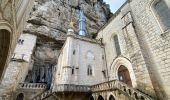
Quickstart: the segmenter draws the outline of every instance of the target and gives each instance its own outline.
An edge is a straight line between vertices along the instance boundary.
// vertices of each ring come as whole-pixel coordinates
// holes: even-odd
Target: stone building
[[[2,77],[3,78],[6,67],[8,64],[10,58],[16,45],[16,42],[20,34],[23,30],[25,27],[27,19],[28,21],[29,14],[31,10],[34,0],[11,0],[13,1],[7,0],[0,0],[0,66],[0,82]]]
[[[114,13],[112,18],[99,30],[95,39],[89,38],[87,28],[86,26],[87,22],[83,9],[80,9],[79,18],[79,33],[78,35],[72,21],[68,29],[65,41],[57,40],[47,36],[47,37],[27,32],[21,35],[19,39],[13,55],[1,84],[4,86],[3,91],[2,100],[77,100],[143,100],[170,100],[170,85],[169,81],[170,77],[170,12],[169,8],[170,4],[165,0],[128,0],[120,7],[118,11]],[[95,0],[84,0],[87,2],[98,2]]]

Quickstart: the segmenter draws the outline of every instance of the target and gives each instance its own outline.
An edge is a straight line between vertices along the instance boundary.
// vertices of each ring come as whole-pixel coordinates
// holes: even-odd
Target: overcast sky
[[[113,13],[118,10],[121,6],[126,0],[104,0],[106,3],[110,5],[111,10]]]

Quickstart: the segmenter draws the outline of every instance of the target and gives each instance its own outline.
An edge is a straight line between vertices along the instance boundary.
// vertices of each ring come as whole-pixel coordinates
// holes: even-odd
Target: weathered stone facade
[[[78,28],[73,29],[69,29],[69,24],[70,20],[67,15],[63,18],[66,18],[64,27],[61,28],[57,26],[58,33],[61,34],[62,32],[66,33],[62,30],[69,31],[64,36],[58,37],[51,27],[57,23],[53,24],[46,23],[44,19],[33,24],[33,20],[36,21],[40,17],[48,19],[50,17],[49,8],[49,4],[54,3],[57,5],[66,5],[69,1],[58,2],[53,0],[48,2],[44,1],[36,1],[35,6],[40,6],[33,9],[42,9],[43,13],[39,12],[41,10],[36,10],[32,14],[36,14],[45,16],[47,17],[38,16],[34,19],[35,16],[31,17],[30,22],[25,31],[29,33],[21,35],[18,45],[22,44],[22,37],[28,40],[22,47],[17,46],[16,50],[20,54],[27,54],[30,56],[20,59],[20,56],[15,56],[16,60],[10,62],[8,69],[2,82],[5,87],[6,84],[6,90],[3,94],[2,99],[7,100],[21,98],[25,100],[29,99],[38,100],[130,100],[153,100],[157,99],[162,100],[170,100],[169,72],[170,58],[170,24],[169,20],[170,12],[168,0],[127,0],[122,6],[113,16],[103,28],[98,31],[97,38],[93,39],[77,35]],[[78,6],[82,6],[86,16],[87,10],[89,6],[85,4],[95,5],[98,5],[96,12],[98,13],[101,4],[101,0],[82,0]],[[98,24],[103,21],[104,16],[101,12],[99,22],[95,22]],[[70,3],[72,7],[76,7],[79,2],[75,0],[74,3]],[[62,8],[65,14],[69,15],[71,11]],[[65,19],[59,18],[58,21],[62,21]],[[66,41],[62,41],[65,36]],[[58,12],[56,16],[61,15]],[[12,77],[8,77],[11,73]],[[4,90],[1,86],[0,90]],[[56,15],[52,14],[53,18]],[[42,6],[43,4],[47,6]]]
[[[153,11],[154,9],[153,7],[156,1],[158,3],[164,1],[150,0],[133,0],[123,5],[124,6],[115,13],[115,17],[113,17],[111,22],[104,28],[99,32],[98,37],[99,38],[103,38],[103,43],[105,44],[107,61],[108,61],[108,67],[112,68],[113,67],[117,67],[112,64],[112,60],[114,64],[115,59],[117,59],[115,49],[111,49],[114,47],[113,35],[117,34],[119,39],[120,46],[122,54],[121,55],[130,61],[132,65],[132,68],[135,74],[137,87],[139,90],[147,92],[145,91],[149,90],[154,89],[158,98],[162,99],[166,97],[166,99],[169,99],[169,84],[167,80],[169,80],[169,70],[168,72],[169,66],[169,62],[170,60],[168,56],[169,48],[169,31],[170,27],[167,25],[168,29],[164,31],[162,23],[164,24],[160,18],[156,15],[157,13]],[[166,7],[160,6],[162,10],[161,9],[162,12],[168,10],[168,12],[165,16],[170,16],[168,7]],[[128,21],[124,18],[130,13],[132,18],[128,18]],[[166,18],[168,19],[163,19],[165,20],[169,20],[168,17]],[[124,25],[125,21],[127,24]],[[168,6],[164,3],[165,5],[163,6]]]
[[[22,32],[25,27],[27,19],[28,19],[30,11],[32,7],[34,0],[11,0],[0,0],[0,48],[1,46],[0,53],[0,66],[1,64],[0,71],[0,81],[3,76],[6,68],[6,67],[8,64],[10,58],[16,45],[16,42],[19,36]]]

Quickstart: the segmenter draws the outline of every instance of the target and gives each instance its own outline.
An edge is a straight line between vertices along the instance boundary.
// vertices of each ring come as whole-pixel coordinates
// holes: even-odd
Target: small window
[[[102,59],[104,60],[104,55],[102,55]]]
[[[88,76],[92,76],[93,72],[92,73],[92,68],[89,64],[88,66],[87,73]]]
[[[104,78],[108,77],[106,75],[106,70],[104,70],[102,71]]]
[[[24,40],[20,39],[18,41],[19,46],[20,44],[21,46],[24,42]]]
[[[74,49],[73,51],[73,55],[75,55],[76,51]]]
[[[72,71],[72,76],[75,72],[73,71],[75,71],[73,66]]]

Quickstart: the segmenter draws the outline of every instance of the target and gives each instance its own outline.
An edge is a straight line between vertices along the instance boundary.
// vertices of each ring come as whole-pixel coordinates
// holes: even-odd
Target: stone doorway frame
[[[111,67],[110,78],[110,80],[119,80],[118,75],[118,69],[121,68],[119,67],[123,65],[124,66],[128,69],[132,83],[132,87],[135,88],[137,86],[136,79],[132,64],[133,63],[129,62],[131,61],[126,58],[122,57],[119,57],[115,59]]]

